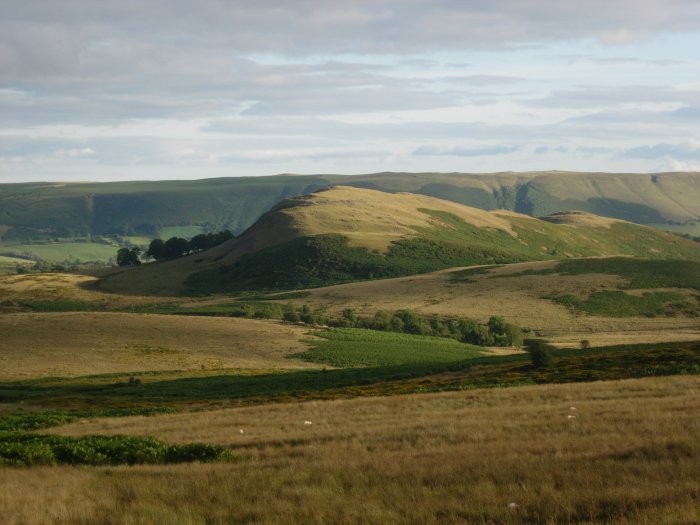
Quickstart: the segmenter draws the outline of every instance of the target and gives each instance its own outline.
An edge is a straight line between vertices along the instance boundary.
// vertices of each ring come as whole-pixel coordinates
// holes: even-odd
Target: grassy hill
[[[89,239],[94,236],[143,237],[165,236],[175,227],[195,232],[228,228],[237,234],[249,227],[263,214],[285,198],[309,193],[328,186],[340,184],[389,192],[411,192],[435,197],[487,210],[504,209],[535,216],[574,209],[644,224],[694,231],[700,220],[700,173],[620,174],[552,172],[510,173],[491,174],[435,173],[384,173],[350,176],[326,175],[223,178],[192,181],[161,181],[102,183],[46,183],[0,184],[0,253],[12,253],[12,246],[32,241]]]
[[[622,221],[603,218],[581,212],[560,213],[542,220],[504,210],[485,211],[426,196],[406,193],[392,194],[350,187],[335,187],[312,194],[287,200],[265,215],[252,227],[235,239],[205,252],[179,259],[116,272],[104,279],[101,288],[110,291],[151,294],[240,292],[315,287],[345,282],[425,273],[449,267],[611,255],[652,256],[659,258],[700,259],[700,245],[672,234]]]

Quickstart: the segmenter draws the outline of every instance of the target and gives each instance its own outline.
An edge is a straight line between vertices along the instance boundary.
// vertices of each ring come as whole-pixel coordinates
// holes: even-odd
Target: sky
[[[0,0],[0,182],[186,179],[288,173],[367,173],[387,171],[482,172],[548,170],[628,172],[700,171],[700,2],[694,0],[355,0],[339,2],[324,0],[116,0]]]

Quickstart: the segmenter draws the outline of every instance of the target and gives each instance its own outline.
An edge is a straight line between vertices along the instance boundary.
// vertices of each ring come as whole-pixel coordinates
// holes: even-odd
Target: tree
[[[149,247],[145,254],[147,257],[151,257],[156,260],[161,260],[166,258],[165,249],[165,244],[163,240],[159,238],[151,240]]]
[[[125,266],[140,265],[141,263],[139,256],[141,251],[138,247],[130,248],[120,248],[117,252],[117,256],[116,261],[119,266]]]
[[[492,339],[487,328],[469,319],[461,319],[456,322],[456,329],[459,338],[462,342],[482,346],[487,346],[492,343]]]
[[[503,317],[497,316],[492,316],[487,323],[489,333],[495,345],[500,346],[520,346],[522,339],[522,332],[518,326],[507,323]]]
[[[164,245],[165,257],[170,258],[174,258],[179,257],[186,254],[190,252],[190,243],[186,239],[178,237],[172,237],[166,241]]]
[[[212,234],[202,234],[194,235],[190,241],[190,249],[193,251],[202,251],[207,249],[213,246],[212,241]]]

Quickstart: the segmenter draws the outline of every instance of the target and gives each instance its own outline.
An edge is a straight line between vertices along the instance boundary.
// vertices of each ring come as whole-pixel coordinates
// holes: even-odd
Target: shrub
[[[526,339],[524,342],[526,351],[529,353],[532,363],[535,368],[547,368],[552,365],[553,359],[550,351],[554,348],[541,339]]]
[[[580,348],[583,349],[589,349],[591,346],[591,344],[589,340],[588,340],[585,339],[580,341]]]
[[[42,435],[14,432],[0,435],[0,466],[26,466],[59,464],[80,465],[114,465],[157,464],[199,461],[212,461],[230,459],[229,451],[224,447],[201,444],[170,445],[152,437],[120,436],[87,436],[76,438],[71,437]]]

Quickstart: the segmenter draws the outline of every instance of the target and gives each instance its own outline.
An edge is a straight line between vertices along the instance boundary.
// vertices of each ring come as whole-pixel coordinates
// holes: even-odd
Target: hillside
[[[33,241],[72,238],[89,239],[94,236],[154,236],[164,234],[164,228],[173,227],[186,228],[194,234],[203,229],[230,229],[236,234],[249,227],[263,214],[285,198],[309,193],[328,186],[339,184],[391,192],[410,192],[436,197],[487,210],[504,209],[535,216],[574,209],[644,224],[658,224],[697,234],[700,220],[700,173],[619,174],[554,172],[476,174],[456,173],[383,173],[350,176],[328,175],[251,177],[209,179],[181,181],[95,183],[46,183],[0,184],[0,241],[5,252],[12,252],[11,246]]]
[[[626,222],[606,219],[581,212],[562,214],[543,220],[508,211],[485,211],[426,196],[406,193],[388,194],[372,190],[349,187],[334,187],[317,193],[287,200],[268,213],[239,237],[205,252],[178,259],[115,272],[102,280],[101,288],[107,291],[154,294],[189,293],[193,294],[297,289],[354,281],[422,273],[458,266],[611,255],[652,256],[659,258],[700,259],[700,245],[674,235]]]

